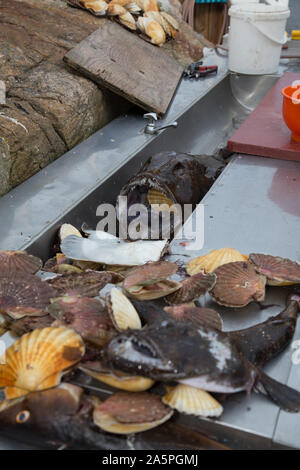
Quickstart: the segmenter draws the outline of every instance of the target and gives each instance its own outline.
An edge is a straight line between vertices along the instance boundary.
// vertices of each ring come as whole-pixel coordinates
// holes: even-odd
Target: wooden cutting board
[[[241,126],[234,134],[228,142],[228,148],[234,152],[289,160],[300,161],[300,144],[291,140],[291,132],[286,125],[282,116],[282,106],[283,98],[280,92],[283,88],[292,84],[294,80],[300,80],[300,74],[287,72],[283,75]]]
[[[107,21],[105,25],[94,32],[66,54],[64,59],[66,63],[97,83],[106,87],[146,110],[162,114],[166,112],[182,75],[183,67],[159,48],[143,40],[123,27],[111,21]]]

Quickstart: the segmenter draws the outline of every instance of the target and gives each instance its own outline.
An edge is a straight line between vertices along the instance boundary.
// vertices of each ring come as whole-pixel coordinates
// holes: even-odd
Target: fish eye
[[[16,422],[20,424],[27,422],[30,417],[30,412],[26,410],[23,410],[18,413],[16,417]]]
[[[157,357],[157,354],[148,346],[134,339],[133,338],[132,342],[134,349],[142,354],[150,357],[155,358]]]

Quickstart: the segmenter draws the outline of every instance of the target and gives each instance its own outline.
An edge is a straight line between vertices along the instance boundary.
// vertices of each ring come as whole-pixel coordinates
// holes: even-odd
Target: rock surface
[[[0,104],[0,196],[24,181],[113,119],[128,108],[128,102],[110,92],[103,90],[91,81],[81,76],[66,66],[62,60],[65,53],[98,28],[102,26],[106,20],[69,6],[62,0],[0,0],[0,80],[4,80],[6,87],[6,104]],[[180,32],[175,41],[170,41],[165,47],[165,51],[186,65],[202,57],[202,47],[210,45],[181,20]],[[176,0],[161,0],[165,11],[172,11],[180,19],[180,3]]]

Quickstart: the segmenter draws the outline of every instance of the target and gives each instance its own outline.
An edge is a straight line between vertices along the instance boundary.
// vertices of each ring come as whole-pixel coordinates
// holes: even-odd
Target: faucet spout
[[[171,127],[176,128],[179,124],[175,121],[169,124],[160,127],[156,127],[156,122],[158,118],[156,113],[148,113],[144,115],[144,118],[148,121],[143,131],[147,134],[153,135],[164,129],[170,128]]]

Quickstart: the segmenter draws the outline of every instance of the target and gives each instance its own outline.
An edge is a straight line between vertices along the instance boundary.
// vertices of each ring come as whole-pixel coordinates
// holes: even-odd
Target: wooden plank
[[[64,60],[71,66],[97,83],[108,88],[148,111],[164,114],[167,110],[182,75],[183,67],[159,48],[145,41],[114,22],[109,21],[101,28],[90,35],[65,55]]]
[[[241,126],[234,134],[228,142],[228,148],[232,151],[239,153],[290,160],[300,161],[300,144],[291,140],[291,132],[285,124],[282,114],[282,99],[281,90],[285,87],[290,85],[296,80],[300,80],[300,74],[288,72],[283,75]]]

